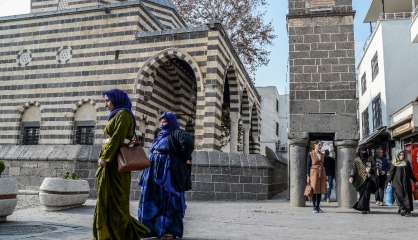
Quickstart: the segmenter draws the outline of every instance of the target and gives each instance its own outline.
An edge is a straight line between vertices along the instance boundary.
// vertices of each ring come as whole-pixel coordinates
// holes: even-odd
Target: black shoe
[[[400,216],[405,216],[406,215],[406,211],[402,210],[400,214],[402,215]]]

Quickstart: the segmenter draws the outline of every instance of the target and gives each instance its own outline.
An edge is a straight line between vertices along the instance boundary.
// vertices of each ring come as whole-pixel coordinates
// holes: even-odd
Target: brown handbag
[[[130,143],[121,145],[117,158],[118,164],[118,171],[123,173],[124,172],[128,172],[142,170],[150,166],[150,161],[147,156],[143,148],[138,143],[135,138],[135,140],[130,141]]]
[[[313,189],[310,185],[310,182],[308,181],[305,187],[304,194],[305,199],[308,199],[312,197],[313,195]]]

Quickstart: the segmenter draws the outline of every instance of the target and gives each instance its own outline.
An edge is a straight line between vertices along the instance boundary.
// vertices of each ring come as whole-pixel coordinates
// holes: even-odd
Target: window
[[[276,98],[276,112],[279,112],[279,102]]]
[[[382,116],[381,103],[380,94],[374,98],[372,102],[373,120],[373,130],[375,130],[381,126],[382,126]]]
[[[94,137],[94,126],[77,126],[76,135],[76,144],[85,145],[93,145]]]
[[[364,94],[367,88],[366,81],[366,73],[364,73],[361,79],[361,85],[362,95]]]
[[[376,76],[377,76],[379,72],[378,58],[378,54],[377,51],[371,61],[372,75],[372,80],[374,80]]]
[[[24,126],[23,129],[23,145],[37,145],[39,141],[39,133],[40,127],[38,126]]]
[[[279,136],[279,123],[276,122],[276,136]]]
[[[362,113],[362,130],[363,138],[368,136],[369,134],[369,119],[368,108],[366,108]]]

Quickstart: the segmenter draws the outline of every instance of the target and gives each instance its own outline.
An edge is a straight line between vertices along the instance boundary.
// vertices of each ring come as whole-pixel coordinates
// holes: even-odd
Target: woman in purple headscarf
[[[94,216],[93,233],[95,239],[100,240],[135,240],[147,235],[149,231],[145,226],[141,224],[134,218],[130,216],[129,207],[129,198],[131,178],[131,173],[121,173],[118,171],[117,154],[122,143],[127,139],[132,139],[134,134],[135,124],[134,118],[131,109],[132,105],[128,96],[124,91],[117,89],[107,91],[103,93],[106,106],[110,112],[108,116],[108,122],[105,127],[104,132],[107,137],[100,152],[98,163],[99,167],[96,173],[97,199]]]
[[[151,235],[163,239],[174,239],[183,235],[183,220],[186,207],[184,193],[176,190],[171,175],[177,173],[171,172],[170,166],[172,159],[170,158],[169,139],[170,133],[179,128],[176,116],[170,112],[164,112],[160,118],[160,131],[154,141],[150,149],[151,153],[150,158],[151,164],[149,168],[145,169],[141,177],[140,183],[141,191],[141,199],[139,205],[138,216],[139,220],[151,230]]]

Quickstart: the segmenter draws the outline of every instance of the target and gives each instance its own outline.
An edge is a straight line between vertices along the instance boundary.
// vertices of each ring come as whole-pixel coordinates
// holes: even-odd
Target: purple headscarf
[[[118,112],[122,110],[126,110],[131,113],[132,117],[133,116],[132,109],[131,111],[132,105],[132,104],[126,92],[123,91],[119,89],[114,89],[103,92],[103,95],[108,97],[108,99],[112,102],[113,108],[113,110],[109,113],[108,118],[108,120],[112,119]]]

